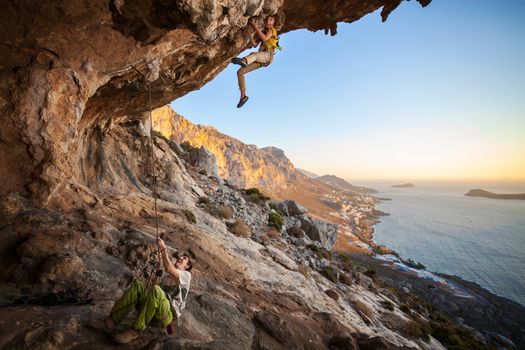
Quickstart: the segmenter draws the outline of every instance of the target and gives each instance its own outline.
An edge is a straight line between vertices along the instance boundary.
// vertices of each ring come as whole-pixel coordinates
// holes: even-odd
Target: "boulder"
[[[305,214],[308,210],[303,206],[295,201],[291,200],[286,200],[280,203],[284,204],[280,206],[285,206],[287,210],[286,211],[290,216],[299,215]]]
[[[337,225],[328,223],[320,220],[309,218],[301,218],[301,228],[306,234],[310,239],[317,241],[321,243],[323,247],[330,250],[336,242],[337,236]]]
[[[278,209],[286,216],[289,216],[288,208],[285,202],[279,202],[277,205]]]
[[[268,245],[266,248],[273,260],[277,262],[285,267],[290,270],[297,271],[298,265],[281,250],[275,247]]]
[[[190,293],[186,309],[183,318],[182,326],[183,334],[192,335],[189,339],[213,339],[212,344],[216,345],[208,347],[210,344],[203,343],[194,348],[202,348],[206,345],[204,348],[217,349],[243,349],[250,348],[255,331],[253,324],[235,307],[226,301],[207,294],[203,294],[197,295]],[[171,348],[162,346],[154,347],[150,345],[152,349],[159,348],[157,349]]]
[[[494,332],[489,331],[485,332],[485,338],[487,342],[502,346],[509,349],[517,349],[517,346],[511,340],[504,336],[500,334],[495,332]]]
[[[348,334],[344,332],[336,332],[331,338],[329,344],[330,349],[333,350],[359,350],[359,346],[358,346],[356,341],[353,337]]]
[[[383,338],[379,336],[374,336],[372,337],[366,334],[361,334],[357,335],[353,334],[353,337],[356,339],[359,349],[364,350],[381,350],[394,349],[399,348],[391,344]]]
[[[219,177],[218,172],[218,167],[215,155],[203,146],[202,147],[193,149],[190,155],[190,160],[192,164],[198,166],[200,169],[205,171],[207,175],[217,177]]]
[[[339,299],[339,295],[335,289],[327,289],[329,290],[325,290],[325,294],[329,296],[331,298],[337,301]]]
[[[187,152],[176,142],[172,140],[171,139],[168,143],[171,149],[179,156],[186,156],[187,154]]]
[[[368,289],[369,288],[372,286],[373,286],[373,280],[369,277],[359,272],[357,272],[357,283],[361,286]]]

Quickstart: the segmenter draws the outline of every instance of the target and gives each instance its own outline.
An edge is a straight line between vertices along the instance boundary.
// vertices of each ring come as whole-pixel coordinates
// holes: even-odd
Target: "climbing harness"
[[[274,52],[276,48],[277,49],[282,52],[282,47],[279,46],[279,38],[278,33],[276,28],[273,27],[271,28],[272,32],[272,36],[264,43],[262,43],[267,51],[269,51]]]
[[[272,27],[271,29],[272,31],[272,35],[265,43],[261,43],[261,45],[263,49],[263,51],[267,51],[271,53],[272,57],[268,62],[264,63],[257,63],[258,68],[262,68],[267,67],[271,64],[273,60],[273,56],[275,53],[275,48],[282,52],[282,48],[283,47],[279,46],[279,38],[278,33],[276,28]]]

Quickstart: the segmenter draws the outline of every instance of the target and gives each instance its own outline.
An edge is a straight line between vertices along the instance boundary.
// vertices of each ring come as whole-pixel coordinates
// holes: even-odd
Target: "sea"
[[[417,183],[411,188],[391,188],[392,183],[358,183],[373,188],[381,192],[375,197],[390,198],[378,204],[378,209],[391,214],[380,218],[381,222],[375,226],[374,240],[393,249],[405,258],[409,258],[424,264],[429,271],[454,275],[475,283],[500,296],[508,298],[525,306],[525,200],[505,200],[463,196],[469,189],[478,188],[497,193],[525,193],[525,183],[443,183],[435,182]]]

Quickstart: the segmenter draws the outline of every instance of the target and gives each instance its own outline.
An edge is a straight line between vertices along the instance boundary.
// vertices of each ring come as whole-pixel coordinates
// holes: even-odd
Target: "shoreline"
[[[502,339],[510,339],[520,348],[525,348],[525,325],[520,321],[525,318],[525,307],[517,302],[498,295],[474,283],[457,276],[450,276],[443,273],[436,273],[426,270],[422,264],[404,258],[392,249],[377,243],[374,239],[376,225],[381,222],[381,217],[389,214],[379,210],[378,205],[385,200],[369,194],[362,194],[341,190],[324,193],[320,196],[292,198],[299,201],[306,198],[310,207],[314,199],[328,205],[329,210],[317,208],[316,216],[322,220],[327,220],[338,225],[337,240],[333,248],[335,252],[347,255],[358,266],[362,267],[364,271],[373,270],[369,273],[384,284],[384,286],[394,288],[402,293],[407,293],[420,299],[468,330],[477,335],[486,343],[494,343],[492,336]],[[396,260],[386,261],[380,257],[391,256]]]
[[[520,325],[525,317],[525,305],[506,297],[497,294],[473,282],[454,275],[427,270],[423,264],[405,259],[391,248],[381,245],[374,240],[375,227],[380,221],[381,216],[390,215],[377,209],[377,205],[383,200],[373,196],[366,195],[374,200],[373,210],[369,211],[365,221],[367,229],[361,234],[354,235],[370,248],[369,255],[356,252],[349,253],[353,259],[365,264],[369,268],[379,272],[380,279],[389,286],[399,289],[407,293],[413,293],[453,319],[457,323],[473,329],[486,339],[494,336],[503,334],[505,338],[511,338],[519,348],[525,345],[525,329]],[[406,263],[411,261],[413,265],[421,264],[418,268]]]
[[[506,299],[519,305],[525,308],[525,305],[517,301],[499,294],[498,293],[480,285],[477,282],[471,281],[460,276],[455,275],[451,275],[444,272],[428,270],[424,264],[419,261],[415,261],[410,258],[404,257],[393,249],[385,245],[383,245],[375,241],[374,235],[375,231],[375,227],[372,227],[368,238],[376,247],[381,247],[390,252],[391,253],[374,252],[376,259],[378,255],[379,256],[385,256],[392,255],[399,259],[402,264],[409,268],[419,271],[425,271],[436,276],[443,276],[443,278],[447,278],[451,276],[469,284],[474,285],[481,289],[498,297]],[[380,215],[375,218],[376,220],[374,226],[381,222],[379,219],[380,217],[385,215]],[[384,200],[379,198],[373,197],[377,200],[375,204],[376,205]],[[411,265],[416,265],[420,264],[419,268]],[[392,215],[390,213],[386,213],[386,215]],[[383,212],[379,210],[377,211],[383,213]]]

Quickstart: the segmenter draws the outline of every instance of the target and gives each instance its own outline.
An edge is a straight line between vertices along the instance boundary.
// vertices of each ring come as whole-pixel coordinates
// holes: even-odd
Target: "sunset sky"
[[[302,30],[286,34],[281,39],[282,52],[277,53],[273,65],[247,75],[249,102],[241,109],[237,109],[238,93],[235,67],[231,66],[200,90],[183,97],[172,104],[175,110],[195,123],[210,125],[242,141],[262,147],[271,145],[282,148],[296,166],[320,174],[330,173],[349,179],[525,179],[525,0],[495,1],[435,0],[426,8],[421,8],[415,1],[405,2],[392,14],[386,23],[381,23],[378,11],[353,24],[340,24],[336,37]]]

